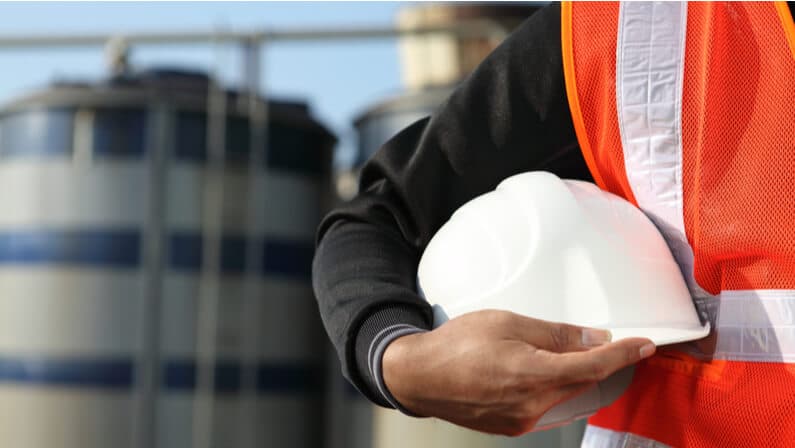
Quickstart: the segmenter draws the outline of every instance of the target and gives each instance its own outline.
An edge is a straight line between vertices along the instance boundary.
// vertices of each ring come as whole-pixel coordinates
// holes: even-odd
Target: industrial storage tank
[[[354,121],[358,139],[358,150],[355,165],[361,166],[390,138],[412,123],[433,114],[436,109],[453,91],[453,86],[438,86],[416,91],[412,91],[381,101],[369,108]]]
[[[173,71],[152,71],[99,83],[58,85],[12,102],[0,110],[0,344],[0,444],[4,446],[53,447],[321,446],[319,431],[306,430],[321,427],[325,345],[310,282],[313,236],[327,198],[334,137],[313,118],[305,104],[262,100],[219,88],[204,75]]]

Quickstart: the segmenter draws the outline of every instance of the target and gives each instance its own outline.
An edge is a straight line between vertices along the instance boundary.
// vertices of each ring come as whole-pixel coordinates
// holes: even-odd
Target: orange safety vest
[[[622,397],[590,419],[583,446],[604,447],[706,447],[795,446],[795,25],[786,3],[668,3],[627,2],[623,3],[567,3],[562,6],[562,44],[567,93],[578,140],[593,177],[602,188],[626,198],[644,210],[660,228],[684,274],[702,317],[712,320],[714,334],[699,343],[660,349],[658,354],[637,366],[632,384]]]

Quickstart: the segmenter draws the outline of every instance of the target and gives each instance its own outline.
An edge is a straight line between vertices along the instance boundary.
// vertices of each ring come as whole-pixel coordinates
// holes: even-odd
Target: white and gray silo
[[[219,89],[204,76],[176,72],[156,71],[96,84],[56,85],[13,102],[0,109],[0,404],[0,446],[59,447],[319,446],[321,428],[324,349],[323,336],[309,282],[314,235],[327,194],[333,136],[314,120],[304,104],[261,100]]]

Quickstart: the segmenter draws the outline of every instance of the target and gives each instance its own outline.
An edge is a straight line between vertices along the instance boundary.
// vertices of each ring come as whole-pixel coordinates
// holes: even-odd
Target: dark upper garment
[[[418,121],[387,142],[362,169],[359,196],[326,216],[319,229],[313,272],[314,289],[326,329],[341,359],[345,376],[361,391],[377,404],[389,405],[379,391],[370,372],[367,354],[373,340],[379,332],[390,325],[407,323],[422,328],[431,328],[430,306],[416,292],[416,272],[420,255],[432,236],[458,207],[476,196],[494,189],[501,180],[514,174],[532,170],[552,171],[560,177],[591,180],[578,146],[566,99],[561,56],[559,4],[553,4],[534,14],[479,66],[459,87],[431,118]]]
[[[416,294],[415,283],[419,257],[432,236],[457,208],[474,197],[494,189],[502,179],[517,173],[534,170],[550,171],[563,178],[591,180],[576,140],[565,91],[560,42],[560,6],[556,2],[534,14],[479,66],[460,86],[432,117],[415,123],[388,141],[363,168],[359,196],[325,216],[318,232],[318,245],[314,263],[314,289],[326,329],[340,356],[345,376],[376,404],[390,405],[373,372],[373,346],[388,328],[404,324],[429,329],[431,322],[431,307]]]

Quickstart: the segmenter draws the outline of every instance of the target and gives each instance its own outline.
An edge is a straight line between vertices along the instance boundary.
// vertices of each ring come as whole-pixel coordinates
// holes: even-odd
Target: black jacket
[[[418,121],[387,142],[363,168],[358,196],[325,217],[318,231],[318,243],[313,270],[314,288],[325,327],[340,356],[345,376],[374,402],[387,405],[376,389],[367,367],[366,353],[372,339],[382,328],[395,323],[409,323],[422,328],[430,328],[431,314],[429,305],[416,294],[415,281],[419,257],[432,236],[459,206],[476,196],[491,190],[505,177],[532,169],[551,171],[562,177],[591,180],[578,146],[566,99],[561,56],[559,4],[553,4],[534,14],[479,66],[460,86],[432,117]]]

